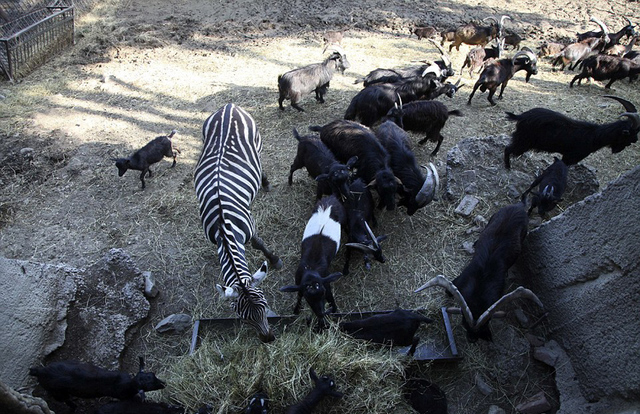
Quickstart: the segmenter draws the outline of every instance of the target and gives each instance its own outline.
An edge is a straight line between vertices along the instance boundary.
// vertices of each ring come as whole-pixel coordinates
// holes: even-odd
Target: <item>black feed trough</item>
[[[463,358],[458,352],[455,342],[449,317],[445,307],[441,308],[442,321],[444,325],[446,337],[442,338],[423,338],[421,335],[421,341],[416,349],[413,358],[418,361],[457,361]],[[199,345],[202,337],[208,331],[221,331],[231,329],[238,326],[242,323],[240,319],[236,318],[210,318],[196,320],[193,327],[190,349],[189,353],[192,354]],[[328,315],[332,319],[336,319],[351,320],[360,319],[380,314],[391,313],[390,309],[383,311],[376,311],[345,313],[337,313]],[[285,315],[268,317],[269,322],[275,331],[282,331],[286,326],[295,322],[300,317],[297,315]],[[410,347],[395,347],[399,353],[406,354]]]

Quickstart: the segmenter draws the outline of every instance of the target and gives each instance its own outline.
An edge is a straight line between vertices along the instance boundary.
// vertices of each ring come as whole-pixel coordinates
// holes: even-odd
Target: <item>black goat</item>
[[[269,401],[268,397],[265,393],[261,392],[256,392],[251,398],[248,405],[242,413],[243,414],[268,414],[269,408]]]
[[[318,320],[318,328],[325,328],[325,316],[328,312],[334,313],[338,311],[332,292],[331,283],[341,277],[342,273],[335,273],[329,274],[329,267],[340,246],[341,229],[346,223],[346,215],[344,207],[334,195],[322,198],[318,201],[304,231],[301,247],[301,258],[295,276],[295,285],[285,286],[279,290],[286,292],[297,292],[297,300],[293,312],[297,315],[300,311],[303,296]],[[330,312],[325,311],[325,299],[330,307]]]
[[[460,305],[463,316],[463,325],[467,332],[467,337],[470,342],[475,342],[479,339],[490,341],[492,337],[488,323],[490,319],[504,303],[519,297],[527,297],[533,300],[542,308],[539,299],[530,291],[522,287],[504,296],[505,282],[508,270],[516,261],[521,251],[522,245],[528,231],[528,217],[525,203],[520,202],[502,208],[494,214],[474,245],[475,251],[470,262],[453,282],[440,275],[430,281],[414,292],[418,292],[428,287],[437,286],[443,287],[449,291]]]
[[[550,211],[554,209],[558,203],[562,201],[562,196],[565,190],[567,182],[568,168],[564,162],[554,156],[554,162],[538,176],[526,191],[522,195],[523,203],[528,192],[532,194],[532,198],[531,205],[528,211],[529,216],[533,209],[537,207],[539,216],[543,217]],[[538,185],[539,187],[539,192],[532,192],[533,188]]]
[[[375,315],[364,319],[350,321],[340,322],[340,329],[347,333],[354,338],[369,341],[375,343],[399,346],[411,346],[407,355],[413,355],[419,342],[419,337],[415,336],[417,330],[422,322],[431,323],[431,319],[418,313],[412,311],[401,309],[397,309],[389,313]]]
[[[83,398],[113,397],[119,399],[130,399],[145,391],[159,390],[165,388],[165,383],[157,378],[154,373],[143,372],[144,366],[144,361],[141,356],[139,360],[140,366],[139,371],[133,378],[127,373],[119,371],[109,371],[90,364],[74,361],[61,361],[52,363],[44,367],[32,367],[29,371],[29,375],[35,376],[42,387],[55,399],[64,402],[73,410],[76,406],[71,400],[72,396]]]
[[[617,80],[628,78],[633,81],[640,73],[640,64],[626,58],[617,56],[601,54],[597,54],[586,58],[582,62],[580,66],[582,71],[571,80],[570,87],[573,87],[574,82],[577,80],[579,86],[583,78],[584,79],[592,78],[598,81],[603,81],[610,80],[605,86],[605,89],[610,89],[611,85]]]
[[[301,137],[294,127],[293,132],[294,137],[298,140],[297,152],[294,160],[291,166],[288,178],[288,184],[292,185],[294,172],[299,169],[306,168],[309,175],[317,180],[317,199],[319,199],[325,194],[335,194],[344,200],[348,194],[348,190],[350,171],[353,166],[357,161],[357,157],[353,157],[344,164],[340,163],[326,145],[316,136],[307,136]]]
[[[437,385],[427,380],[411,378],[404,384],[403,389],[404,396],[409,402],[413,409],[419,414],[447,414],[448,412],[446,395]]]
[[[524,48],[515,54],[512,59],[499,59],[485,66],[470,95],[467,104],[471,106],[471,101],[477,89],[480,88],[481,92],[489,91],[488,100],[492,106],[496,105],[493,99],[494,95],[499,85],[501,87],[498,99],[502,99],[503,93],[510,79],[520,70],[525,70],[527,73],[525,81],[528,82],[531,76],[537,74],[537,58],[533,52],[528,48]]]
[[[406,132],[394,122],[389,120],[381,124],[375,134],[390,155],[390,165],[394,174],[403,184],[399,186],[400,200],[398,204],[407,208],[407,213],[410,217],[419,209],[430,203],[435,197],[439,182],[437,171],[432,163],[427,170],[427,175],[423,175],[421,167],[417,163],[413,152],[410,146],[410,139]]]
[[[341,51],[334,51],[330,56],[321,63],[312,64],[286,72],[278,77],[279,100],[278,101],[280,110],[284,110],[283,101],[288,98],[291,102],[291,106],[299,111],[305,111],[298,104],[302,97],[314,91],[316,100],[321,103],[324,103],[324,96],[335,71],[343,72],[350,67],[345,53]]]
[[[152,176],[151,165],[160,161],[165,157],[173,157],[172,169],[176,164],[176,157],[180,150],[174,146],[171,139],[177,131],[173,130],[168,136],[159,136],[154,139],[128,157],[124,158],[112,158],[118,170],[118,174],[121,178],[128,169],[141,171],[140,179],[142,184],[142,189],[146,188],[144,178],[147,173],[150,178]]]
[[[386,235],[376,237],[373,233],[369,224],[376,225],[373,198],[370,191],[362,179],[357,178],[349,186],[349,196],[344,202],[347,218],[347,225],[348,243],[344,244],[347,248],[345,254],[345,263],[343,267],[343,274],[348,275],[350,271],[349,268],[351,258],[352,250],[358,250],[362,252],[364,256],[365,269],[369,270],[371,266],[371,262],[369,256],[371,254],[375,260],[381,263],[385,262],[380,243],[386,239]]]
[[[506,30],[506,34],[503,38],[506,51],[506,46],[512,46],[512,50],[516,50],[520,49],[520,44],[523,40],[521,36],[514,32],[510,30]]]
[[[635,107],[631,102],[615,96],[606,95],[605,97],[617,100],[625,107],[626,111],[620,117],[625,119],[605,124],[597,124],[584,121],[575,120],[557,112],[543,108],[535,108],[518,115],[507,111],[507,115],[510,120],[517,121],[516,128],[512,135],[511,143],[505,148],[504,155],[505,168],[510,168],[510,156],[519,156],[530,150],[562,154],[562,161],[567,165],[576,164],[594,152],[604,147],[610,147],[613,153],[618,153],[633,143],[637,142],[640,129],[640,117]]]
[[[442,83],[438,81],[434,81],[434,87],[429,90],[426,94],[420,97],[421,100],[433,100],[442,95],[444,95],[450,98],[453,98],[455,94],[464,84],[461,84],[461,78],[454,84],[448,81],[446,83]]]
[[[159,402],[148,402],[132,400],[127,400],[123,401],[116,401],[105,404],[98,408],[95,412],[95,414],[186,414],[185,408],[181,406],[168,404]]]
[[[422,145],[429,141],[438,143],[432,152],[431,157],[436,155],[444,139],[440,132],[450,116],[463,116],[459,110],[455,110],[449,111],[445,104],[439,101],[425,100],[420,100],[397,106],[389,110],[386,117],[394,122],[406,131],[421,132],[426,134],[424,138],[418,142]]]
[[[303,400],[287,408],[286,414],[310,414],[314,411],[316,407],[325,396],[331,396],[337,398],[342,398],[343,394],[335,390],[336,386],[334,380],[330,377],[325,375],[318,377],[313,368],[310,368],[309,375],[315,384],[314,389],[309,392],[304,398]]]
[[[358,157],[356,164],[356,177],[360,177],[376,189],[380,199],[378,207],[393,210],[396,204],[395,199],[398,182],[389,165],[389,155],[370,129],[356,122],[345,120],[336,120],[322,127],[308,127],[313,131],[320,131],[320,138],[335,155],[339,161],[346,162],[354,156]]]

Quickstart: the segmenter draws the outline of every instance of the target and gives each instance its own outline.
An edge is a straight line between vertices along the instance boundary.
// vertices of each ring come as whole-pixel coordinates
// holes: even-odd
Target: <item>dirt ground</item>
[[[219,107],[231,101],[247,109],[257,121],[265,146],[261,159],[275,189],[259,195],[252,206],[261,237],[284,259],[285,268],[271,273],[263,285],[269,304],[276,313],[289,314],[293,299],[277,290],[292,281],[299,254],[299,241],[314,198],[314,184],[304,171],[296,172],[291,188],[285,181],[296,150],[291,128],[305,131],[308,125],[321,125],[340,117],[359,88],[353,81],[378,67],[403,67],[418,59],[437,59],[439,54],[430,43],[410,35],[413,26],[431,24],[440,29],[491,16],[510,15],[506,25],[524,38],[523,44],[536,50],[542,41],[571,40],[577,31],[593,29],[588,17],[595,14],[614,30],[626,24],[623,15],[640,24],[640,7],[630,1],[586,2],[581,0],[443,1],[259,1],[126,1],[105,1],[78,20],[76,45],[17,83],[0,83],[0,184],[0,254],[10,258],[84,266],[97,262],[113,246],[126,249],[142,269],[154,272],[162,294],[152,302],[152,315],[122,365],[134,367],[136,354],[145,352],[149,366],[159,367],[166,358],[187,352],[188,337],[159,338],[151,328],[168,314],[184,312],[196,317],[232,316],[227,304],[219,302],[213,286],[219,279],[215,248],[207,242],[201,229],[192,176],[200,151],[202,122]],[[337,284],[340,311],[422,307],[428,299],[411,291],[438,273],[454,278],[469,258],[461,243],[475,240],[472,220],[452,214],[459,201],[443,198],[409,218],[402,209],[379,213],[377,233],[390,235],[384,246],[388,262],[374,265],[368,273],[358,262],[348,280]],[[443,132],[445,140],[438,155],[430,159],[431,144],[415,148],[418,160],[434,162],[444,177],[447,151],[463,138],[511,133],[513,125],[505,120],[504,111],[521,112],[540,105],[586,121],[609,122],[623,112],[619,104],[600,97],[610,92],[640,105],[639,83],[617,82],[609,92],[597,81],[568,89],[573,72],[554,72],[547,60],[539,60],[539,73],[526,84],[522,73],[516,75],[495,108],[488,104],[485,94],[477,93],[470,107],[465,104],[476,77],[462,72],[463,89],[451,100],[442,100],[452,109],[462,109],[464,117],[450,119]],[[450,413],[484,413],[492,403],[512,413],[516,405],[542,389],[557,410],[552,371],[534,364],[524,373],[510,373],[504,345],[467,343],[457,327],[465,362],[455,369],[435,367],[430,371],[450,397]],[[287,70],[322,60],[322,33],[336,29],[346,30],[343,46],[352,66],[342,75],[335,75],[323,106],[308,97],[302,101],[303,114],[287,106],[283,113],[277,107],[277,76]],[[135,171],[119,178],[111,158],[128,155],[154,137],[175,130],[175,142],[182,152],[174,169],[164,160],[156,166],[144,192]],[[595,169],[602,185],[640,163],[637,144],[617,156],[604,149],[584,161]],[[507,190],[499,201],[478,195],[481,202],[476,213],[487,217],[509,201]],[[484,372],[495,392],[487,396],[477,392],[475,373]],[[458,74],[469,45],[449,53]],[[534,177],[537,171],[522,158],[513,165]],[[262,257],[249,251],[250,266],[258,266]]]

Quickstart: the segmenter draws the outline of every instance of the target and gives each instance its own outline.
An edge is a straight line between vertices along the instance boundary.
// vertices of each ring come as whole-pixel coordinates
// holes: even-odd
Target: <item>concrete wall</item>
[[[610,397],[617,397],[640,402],[640,370],[637,365],[640,360],[640,166],[608,185],[601,193],[588,197],[528,234],[523,254],[513,270],[522,283],[537,294],[549,312],[546,327],[550,336],[562,345],[571,361],[584,398],[591,402]]]

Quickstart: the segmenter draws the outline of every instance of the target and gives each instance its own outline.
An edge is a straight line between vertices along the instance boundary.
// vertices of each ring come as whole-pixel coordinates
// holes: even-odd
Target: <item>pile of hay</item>
[[[318,375],[330,375],[335,381],[337,390],[345,394],[342,400],[327,396],[318,407],[317,413],[352,413],[413,412],[402,396],[402,388],[405,378],[405,364],[411,360],[392,348],[370,344],[355,340],[338,330],[335,325],[320,334],[313,333],[302,323],[291,325],[272,343],[258,345],[254,330],[245,326],[233,335],[226,335],[220,332],[206,336],[193,354],[177,358],[166,366],[161,378],[167,381],[167,386],[162,393],[162,399],[177,402],[194,410],[206,403],[213,407],[213,413],[240,412],[255,392],[263,391],[269,396],[271,412],[284,412],[286,407],[302,399],[314,387],[308,371],[312,366]]]

